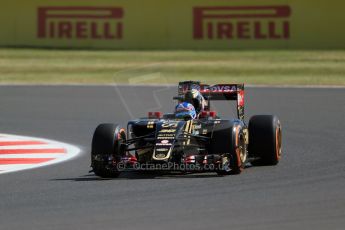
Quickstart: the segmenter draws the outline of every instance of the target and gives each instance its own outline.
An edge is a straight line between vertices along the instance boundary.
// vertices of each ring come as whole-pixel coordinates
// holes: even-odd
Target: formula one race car
[[[95,130],[92,142],[91,159],[91,167],[96,175],[102,177],[117,177],[122,171],[142,170],[169,171],[178,171],[186,173],[199,172],[215,172],[221,175],[234,174],[240,174],[247,162],[256,165],[277,165],[281,156],[282,130],[279,119],[273,115],[259,115],[251,117],[248,127],[244,120],[244,84],[232,84],[204,85],[194,81],[179,82],[178,89],[178,94],[174,99],[178,101],[174,114],[163,114],[159,112],[149,112],[148,117],[140,119],[128,121],[127,130],[116,124],[101,124]],[[229,120],[222,119],[217,116],[216,112],[211,110],[211,100],[233,100],[237,102],[237,118]]]

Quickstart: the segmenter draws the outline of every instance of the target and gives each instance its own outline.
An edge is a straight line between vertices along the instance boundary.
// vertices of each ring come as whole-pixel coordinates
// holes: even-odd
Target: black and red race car
[[[168,171],[178,171],[186,173],[198,172],[215,172],[221,175],[241,173],[247,162],[256,165],[277,165],[281,157],[282,129],[279,119],[273,115],[258,115],[251,117],[248,126],[244,120],[244,84],[228,84],[206,85],[193,81],[179,82],[178,89],[178,95],[174,99],[182,101],[189,90],[198,90],[205,99],[206,105],[196,119],[184,119],[178,118],[173,114],[163,114],[159,112],[149,112],[148,117],[129,121],[126,129],[116,124],[100,124],[96,129],[93,136],[91,155],[91,167],[96,175],[102,177],[117,177],[123,171],[141,170]],[[229,120],[220,118],[211,108],[212,100],[232,100],[237,102],[237,118]]]

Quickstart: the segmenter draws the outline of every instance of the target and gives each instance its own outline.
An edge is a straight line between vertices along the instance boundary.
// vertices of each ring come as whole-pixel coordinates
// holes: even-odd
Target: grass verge
[[[242,82],[248,84],[271,85],[345,85],[345,51],[99,51],[65,50],[17,49],[1,48],[0,53],[0,83],[59,84],[79,83],[86,84],[133,83],[141,84],[160,83],[175,83],[181,80],[198,80],[209,83]]]

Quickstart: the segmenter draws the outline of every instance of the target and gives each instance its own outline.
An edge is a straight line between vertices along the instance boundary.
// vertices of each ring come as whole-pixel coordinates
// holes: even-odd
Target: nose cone
[[[161,161],[163,160],[167,160],[170,158],[173,147],[175,140],[173,139],[164,139],[162,140],[160,139],[156,141],[153,154],[153,160],[157,160]]]
[[[165,161],[169,159],[172,153],[173,148],[176,140],[176,137],[178,133],[178,131],[183,124],[178,121],[170,120],[168,121],[163,121],[158,124],[157,123],[156,133],[156,137],[154,149],[153,156],[152,155],[153,160],[161,161]]]

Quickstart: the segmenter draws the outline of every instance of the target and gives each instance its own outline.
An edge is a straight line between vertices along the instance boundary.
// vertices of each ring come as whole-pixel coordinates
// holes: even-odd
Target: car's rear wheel
[[[119,126],[115,124],[100,124],[96,129],[94,133],[92,142],[91,159],[91,166],[95,175],[105,178],[111,178],[118,177],[120,173],[117,168],[117,162],[119,162],[121,158],[124,154],[124,149],[122,143],[126,142],[126,133],[124,129]]]
[[[271,115],[256,115],[251,118],[249,122],[249,154],[254,157],[259,159],[253,162],[254,165],[277,165],[280,160],[282,152],[282,128],[279,120],[277,116]]]
[[[245,136],[243,132],[243,128],[240,124],[229,121],[222,121],[216,128],[213,133],[211,143],[211,152],[214,154],[221,154],[221,166],[218,170],[217,173],[221,175],[235,174],[239,174],[243,171],[247,158],[247,152],[245,140]]]

